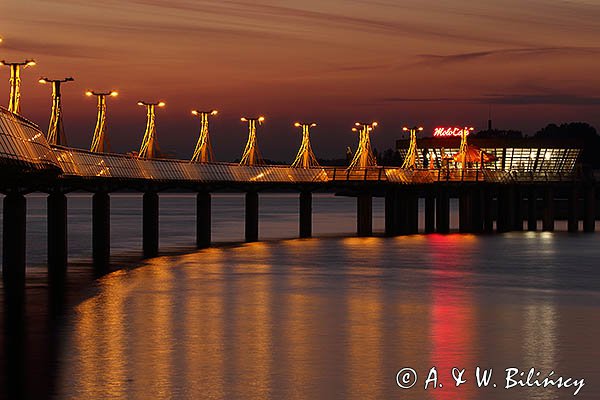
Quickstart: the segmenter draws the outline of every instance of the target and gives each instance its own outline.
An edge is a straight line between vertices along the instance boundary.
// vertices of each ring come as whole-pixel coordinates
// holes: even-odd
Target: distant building
[[[560,174],[573,172],[582,150],[582,142],[578,140],[562,139],[530,138],[478,138],[471,135],[468,139],[469,146],[473,146],[485,152],[494,156],[494,161],[485,163],[484,168],[511,172]],[[459,167],[452,157],[459,152],[461,138],[456,136],[448,137],[428,137],[417,139],[418,153],[417,168],[429,169],[454,168]],[[408,152],[409,140],[400,139],[396,143],[396,148],[403,159]],[[481,168],[480,162],[472,162],[469,168]]]

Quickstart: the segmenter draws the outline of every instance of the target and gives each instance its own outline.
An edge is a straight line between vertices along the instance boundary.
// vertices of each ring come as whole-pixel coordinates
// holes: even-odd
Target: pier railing
[[[199,163],[181,160],[165,159],[142,159],[134,156],[119,154],[94,153],[83,150],[54,146],[54,152],[65,177],[98,178],[104,178],[136,180],[171,181],[213,182],[287,182],[293,183],[302,182],[319,182],[328,181],[327,176],[323,169],[305,169],[274,165],[242,166],[230,163]]]
[[[281,183],[372,182],[386,182],[404,184],[426,184],[438,182],[482,182],[505,183],[532,182],[562,182],[573,181],[576,177],[575,172],[569,173],[507,171],[502,170],[473,168],[467,169],[446,168],[436,169],[406,169],[378,166],[364,168],[332,167],[298,168],[281,165],[242,166],[232,163],[197,163],[184,160],[166,159],[145,159],[126,154],[94,153],[85,150],[56,146],[51,146],[64,178],[103,178],[117,180],[141,180],[185,182],[277,182]]]

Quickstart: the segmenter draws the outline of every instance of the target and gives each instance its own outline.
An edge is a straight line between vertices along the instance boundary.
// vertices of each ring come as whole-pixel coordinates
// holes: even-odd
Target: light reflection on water
[[[118,398],[297,399],[356,399],[385,398],[452,400],[527,399],[570,399],[571,391],[482,389],[473,388],[474,367],[491,368],[499,375],[507,367],[532,368],[585,378],[588,384],[577,398],[598,399],[600,372],[596,364],[599,354],[598,290],[600,253],[597,236],[578,236],[517,233],[498,236],[440,235],[393,238],[355,238],[281,241],[211,249],[185,256],[156,258],[139,269],[114,273],[100,280],[92,296],[79,305],[65,328],[59,367],[59,398]],[[396,371],[409,365],[419,371],[419,386],[403,392],[395,384]],[[437,366],[443,389],[423,391],[422,386],[429,367]],[[453,367],[467,368],[469,383],[454,389],[449,373]],[[495,380],[501,386],[503,381],[500,375]]]

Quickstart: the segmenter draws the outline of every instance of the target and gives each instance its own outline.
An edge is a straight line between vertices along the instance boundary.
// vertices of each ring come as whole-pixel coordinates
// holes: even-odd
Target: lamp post
[[[156,137],[155,116],[155,107],[163,107],[167,104],[163,101],[155,102],[154,103],[142,101],[138,101],[138,105],[146,107],[147,111],[147,124],[146,129],[138,155],[139,158],[155,158],[160,152],[160,151]]]
[[[462,131],[461,132],[461,142],[459,152],[459,160],[461,160],[461,167],[462,169],[466,169],[466,161],[468,148],[468,144],[467,137],[470,133],[471,131],[475,131],[473,127],[464,127]]]
[[[98,110],[96,126],[93,135],[90,151],[99,153],[106,152],[110,152],[110,142],[106,132],[106,96],[114,97],[118,96],[118,92],[115,90],[104,92],[99,92],[88,90],[84,94],[89,97],[96,96],[97,100],[97,110]]]
[[[213,161],[214,157],[210,140],[209,131],[209,117],[214,116],[218,114],[218,110],[204,111],[192,110],[191,113],[199,118],[201,122],[200,133],[194,152],[191,159],[192,162],[209,162]]]
[[[294,161],[291,166],[295,168],[303,168],[318,167],[319,164],[313,151],[310,141],[310,128],[318,126],[316,123],[304,123],[296,122],[294,126],[302,129],[302,142],[299,150]]]
[[[410,141],[408,151],[406,156],[401,167],[403,169],[415,169],[417,165],[416,164],[418,150],[417,149],[417,136],[416,138],[417,132],[423,131],[423,127],[418,126],[410,127],[404,127],[402,128],[404,132],[410,132]]]
[[[61,89],[61,85],[62,83],[74,81],[73,77],[69,77],[62,79],[50,79],[45,77],[41,77],[38,83],[45,84],[52,84],[52,106],[51,113],[47,135],[48,142],[53,145],[67,145],[66,137],[64,131],[62,116]]]
[[[21,81],[20,74],[21,68],[25,68],[29,66],[37,65],[34,60],[26,60],[22,62],[8,62],[3,60],[0,61],[0,65],[9,66],[11,70],[10,82],[9,111],[18,114],[20,113],[20,85]]]
[[[262,158],[259,151],[257,144],[257,139],[256,135],[257,125],[261,125],[266,119],[262,116],[255,118],[242,117],[241,120],[243,122],[248,122],[249,132],[248,140],[246,145],[241,159],[239,164],[242,165],[250,166],[262,163]]]
[[[357,150],[348,168],[366,168],[372,166],[376,166],[377,162],[372,150],[370,139],[370,132],[374,130],[374,128],[378,126],[377,122],[368,123],[360,122],[356,122],[354,127],[352,129],[353,132],[359,132],[359,142]]]

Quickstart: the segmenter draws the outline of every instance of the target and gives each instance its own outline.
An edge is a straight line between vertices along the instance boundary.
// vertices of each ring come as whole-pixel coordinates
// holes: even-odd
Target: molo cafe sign
[[[464,131],[467,136],[475,129],[471,127],[438,127],[434,129],[433,136],[442,138],[443,137],[461,137]]]

